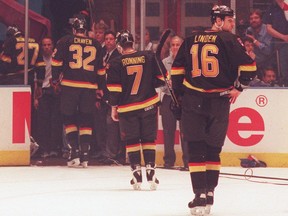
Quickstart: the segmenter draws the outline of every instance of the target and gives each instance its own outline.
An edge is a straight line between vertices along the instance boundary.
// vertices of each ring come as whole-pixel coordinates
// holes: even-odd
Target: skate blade
[[[141,190],[141,183],[136,183],[132,185],[134,190]]]
[[[191,215],[196,216],[204,216],[206,215],[205,210],[205,206],[196,206],[198,207],[190,208],[190,211]]]
[[[76,158],[72,160],[67,162],[67,166],[70,168],[76,168],[80,167],[80,159],[78,158]]]
[[[148,182],[150,185],[150,190],[157,190],[157,188],[158,184],[156,182],[152,181],[148,181]]]
[[[84,161],[82,162],[81,162],[80,166],[83,168],[87,168],[88,166],[88,161]]]
[[[205,209],[205,213],[206,215],[210,214],[211,208],[212,205],[206,205]]]

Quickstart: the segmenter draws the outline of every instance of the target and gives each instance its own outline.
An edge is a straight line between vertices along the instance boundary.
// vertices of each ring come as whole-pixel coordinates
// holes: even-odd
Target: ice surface
[[[102,216],[189,216],[189,211],[187,204],[193,197],[190,180],[189,172],[174,170],[157,169],[157,174],[160,184],[157,191],[150,191],[148,183],[144,182],[142,186],[142,191],[134,191],[129,184],[131,174],[129,166],[91,166],[85,169],[68,168],[64,166],[56,166],[48,167],[33,166],[29,167],[1,167],[0,184],[0,216]],[[250,182],[240,177],[225,176],[227,177],[220,177],[219,184],[215,192],[215,203],[211,211],[211,216],[288,216],[288,186],[271,184],[270,183],[288,183],[287,181],[279,181],[267,179],[252,179],[263,183]],[[288,168],[254,168],[254,175],[284,178],[288,179]],[[231,167],[223,167],[220,172],[227,173],[236,173],[243,174],[246,169]]]

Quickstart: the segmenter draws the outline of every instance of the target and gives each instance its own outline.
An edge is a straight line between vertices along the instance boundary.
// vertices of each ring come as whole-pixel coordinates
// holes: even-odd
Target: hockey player
[[[23,33],[19,30],[17,26],[8,26],[6,34],[6,39],[3,45],[3,51],[0,56],[1,65],[0,74],[1,75],[0,80],[0,84],[12,85],[15,84],[24,84],[24,67],[25,57],[24,53],[25,39]],[[29,38],[28,41],[28,82],[30,85],[33,83],[34,75],[32,70],[35,65],[39,52],[39,44],[33,38]]]
[[[85,19],[81,18],[74,18],[72,26],[73,26],[73,35],[69,35],[65,36],[59,40],[56,46],[52,60],[52,74],[53,82],[56,83],[60,82],[61,88],[61,102],[60,107],[63,118],[65,130],[68,142],[72,150],[71,155],[67,163],[68,167],[76,167],[80,166],[84,167],[88,167],[88,155],[90,146],[92,130],[93,108],[95,105],[96,93],[96,89],[103,87],[105,82],[105,71],[103,67],[102,59],[100,54],[101,46],[96,40],[86,37],[86,33],[87,27]],[[61,71],[64,76],[59,76]]]
[[[123,30],[116,35],[117,44],[121,47],[123,55],[111,61],[107,74],[107,87],[110,92],[109,102],[112,106],[111,116],[114,121],[119,121],[122,140],[126,142],[126,148],[131,166],[133,177],[130,182],[135,190],[140,190],[142,181],[141,162],[141,150],[142,148],[146,170],[146,174],[147,180],[150,184],[150,189],[155,191],[159,182],[155,175],[155,170],[156,166],[155,161],[156,147],[155,143],[157,130],[157,107],[159,102],[159,98],[154,88],[164,84],[164,79],[157,66],[153,51],[136,51],[133,47],[134,38],[128,30]]]
[[[189,168],[192,186],[195,197],[188,205],[192,215],[200,215],[209,214],[210,208],[214,201],[214,190],[218,183],[220,168],[220,155],[228,127],[228,123],[230,104],[234,102],[242,90],[242,86],[247,86],[256,74],[256,64],[246,53],[241,41],[231,32],[235,25],[234,16],[234,11],[228,7],[223,5],[219,6],[215,5],[211,12],[212,30],[196,32],[189,37],[185,39],[180,48],[173,64],[171,73],[172,77],[172,85],[175,93],[182,96],[182,131],[184,136],[184,140],[188,142],[189,154]]]

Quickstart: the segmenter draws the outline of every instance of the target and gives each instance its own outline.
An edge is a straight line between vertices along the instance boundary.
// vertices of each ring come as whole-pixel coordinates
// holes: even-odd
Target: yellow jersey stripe
[[[91,84],[93,83],[87,82],[76,81],[66,80],[62,80],[61,83],[61,85],[66,86],[80,88],[96,89],[98,89],[98,85],[95,83]]]
[[[240,66],[239,67],[239,71],[251,72],[255,72],[257,69],[256,65],[242,65]]]
[[[132,111],[136,110],[143,109],[150,106],[155,104],[159,102],[160,100],[157,94],[154,97],[150,98],[149,99],[142,102],[136,103],[120,106],[118,106],[118,112],[120,113]]]
[[[132,145],[127,145],[126,148],[127,153],[132,152],[136,152],[141,150],[140,144],[136,144]]]
[[[92,135],[92,129],[90,128],[80,128],[79,133],[79,135]]]
[[[78,128],[74,125],[68,125],[66,126],[65,127],[65,133],[68,134],[72,132],[74,132],[78,131]]]
[[[171,75],[184,75],[185,73],[185,68],[183,67],[172,67],[171,70]]]
[[[63,66],[63,61],[58,61],[54,59],[52,59],[52,64],[51,62],[52,66],[53,66],[60,67],[58,66]]]
[[[185,79],[183,81],[183,85],[190,89],[195,90],[200,92],[209,93],[214,93],[226,91],[232,88],[234,86],[231,86],[227,88],[211,89],[207,90],[193,86]]]
[[[43,60],[43,62],[38,62],[34,65],[37,67],[46,66],[46,64]]]
[[[189,171],[192,172],[205,172],[206,170],[206,164],[204,163],[190,163],[188,164],[189,168]]]
[[[142,143],[142,149],[145,150],[156,150],[156,144],[154,143]]]
[[[122,86],[120,85],[111,84],[107,84],[107,87],[110,92],[122,92]]]
[[[1,58],[2,61],[7,63],[11,63],[12,61],[10,57],[5,55],[2,55]]]
[[[103,69],[99,69],[97,72],[98,75],[102,75],[101,76],[106,74],[106,69],[104,67]]]

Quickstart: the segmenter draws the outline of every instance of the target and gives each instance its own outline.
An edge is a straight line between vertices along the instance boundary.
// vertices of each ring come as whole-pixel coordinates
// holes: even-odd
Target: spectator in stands
[[[239,19],[239,21],[236,27],[236,32],[239,37],[242,38],[245,36],[246,31],[248,27],[249,26],[247,21],[243,19]]]
[[[262,20],[263,14],[261,10],[257,9],[256,9],[251,12],[249,17],[250,25],[247,29],[246,33],[246,37],[247,37],[251,38],[254,45],[254,52],[256,56],[255,60],[257,64],[257,68],[260,69],[265,67],[269,65],[271,65],[272,61],[273,58],[271,58],[272,53],[271,44],[272,36],[267,32],[267,28],[266,24],[263,24]]]
[[[105,42],[103,41],[105,41],[104,34],[109,28],[109,26],[102,20],[101,19],[98,23],[94,23],[92,27],[94,32],[94,37],[102,46],[103,47],[105,46]]]
[[[161,58],[162,60],[170,55],[170,41],[172,37],[176,35],[174,31],[172,29],[171,32],[169,36],[166,40],[162,48],[161,53]],[[161,32],[160,37],[161,38],[163,33],[166,31],[162,31],[164,32]]]
[[[98,161],[102,163],[107,164],[116,163],[116,164],[120,163],[124,164],[126,159],[125,148],[125,144],[122,145],[120,134],[119,122],[113,121],[111,117],[111,106],[107,104],[109,91],[106,87],[100,100],[98,100],[96,107],[95,118],[95,122],[94,126],[97,143],[96,155],[95,156]],[[116,36],[115,32],[109,30],[104,33],[104,41],[105,45],[102,52],[103,58],[103,64],[107,70],[109,67],[109,62],[115,58],[121,55],[116,48]],[[101,123],[99,125],[99,119]]]
[[[40,152],[42,157],[45,158],[51,156],[57,156],[61,151],[63,145],[62,140],[62,123],[60,109],[60,101],[59,92],[55,92],[53,88],[50,84],[50,81],[52,77],[52,67],[51,67],[53,48],[54,50],[53,42],[50,37],[46,37],[42,39],[41,46],[41,55],[38,57],[36,65],[36,75],[34,97],[34,106],[37,111],[37,141],[40,147]]]
[[[254,87],[279,87],[277,80],[277,74],[274,68],[270,66],[265,68],[264,67],[262,74],[261,79],[259,79],[257,78],[252,81],[249,86]]]
[[[257,58],[256,57],[254,50],[254,48],[253,39],[252,39],[249,37],[245,37],[241,40],[243,40],[243,43],[246,51],[249,56],[253,59]]]
[[[284,10],[283,12],[284,1],[282,0],[275,0],[273,4],[271,6],[267,11],[267,30],[270,35],[272,35],[273,39],[272,40],[274,48],[275,49],[279,57],[278,61],[279,59],[278,71],[284,80],[288,80],[288,23],[285,17]]]
[[[106,102],[103,97],[103,91],[101,90],[96,90],[96,102],[94,112],[94,123],[93,134],[94,140],[92,141],[96,142],[92,147],[91,151],[92,153],[92,157],[96,159],[101,163],[107,159],[105,155],[106,141],[106,132],[107,128],[106,119],[107,113],[109,108]],[[94,32],[94,38],[102,45],[101,55],[103,59],[103,52],[107,53],[106,52],[104,45],[105,47],[105,33],[109,28],[109,26],[102,20],[101,20],[97,23],[92,24],[92,28]]]
[[[170,105],[172,101],[170,93],[167,86],[161,87],[163,95],[162,102],[160,108],[160,114],[162,117],[162,121],[164,140],[164,168],[170,169],[174,166],[176,159],[176,154],[174,148],[176,125],[177,121],[175,117],[170,108]],[[170,54],[167,58],[163,59],[163,63],[165,67],[169,74],[168,77],[170,77],[171,66],[172,66],[175,57],[183,41],[182,37],[177,36],[173,36],[170,41]],[[183,159],[184,167],[188,167],[188,156],[183,154]],[[185,148],[185,144],[183,140],[181,140],[182,148]],[[167,81],[171,84],[170,80]],[[184,153],[189,151],[183,151]]]
[[[146,27],[145,32],[145,46],[144,50],[150,50],[154,52],[156,52],[157,45],[152,43],[151,38],[150,32]]]
[[[115,163],[118,163],[125,164],[126,160],[126,148],[125,144],[121,140],[120,133],[119,122],[114,121],[111,117],[111,106],[107,104],[108,108],[108,110],[106,118],[107,127],[106,134],[106,152],[109,160]],[[115,32],[111,31],[106,31],[105,34],[105,44],[104,49],[103,64],[106,68],[106,72],[108,72],[110,62],[121,55],[117,49],[116,46],[116,36]],[[108,89],[105,89],[104,94],[104,100],[107,102],[109,97],[109,93]]]

